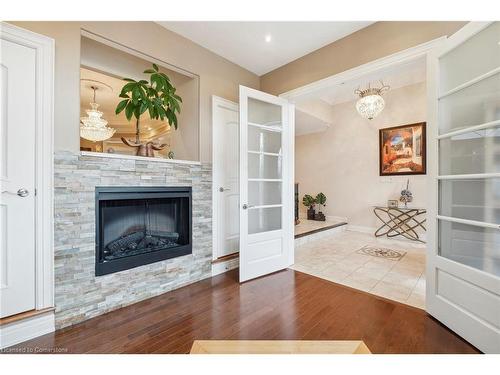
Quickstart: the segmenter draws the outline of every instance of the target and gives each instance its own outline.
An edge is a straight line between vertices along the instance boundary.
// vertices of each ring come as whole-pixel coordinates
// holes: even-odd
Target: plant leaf
[[[139,119],[140,117],[140,107],[138,104],[136,107],[135,105],[134,111],[134,115],[136,119]]]
[[[127,99],[120,101],[120,102],[117,106],[115,112],[115,114],[118,114],[124,110],[126,106],[129,101],[129,99]]]
[[[142,73],[149,74],[155,73],[155,70],[151,69],[147,69]]]
[[[155,71],[158,72],[159,70],[158,66],[154,63],[152,65]]]
[[[164,73],[162,73],[164,72],[158,73],[167,80],[165,81],[170,81],[170,78]]]
[[[130,100],[125,109],[125,111],[126,117],[128,121],[130,121],[132,117],[133,113],[135,109],[135,107],[131,101]]]
[[[121,93],[123,94],[132,91],[136,84],[135,82],[130,82],[126,84],[123,87]]]
[[[135,89],[132,92],[132,101],[134,105],[137,105],[139,100],[140,96],[139,90],[137,88],[133,88]]]
[[[137,82],[135,80],[128,78],[123,78],[124,81],[131,82]]]

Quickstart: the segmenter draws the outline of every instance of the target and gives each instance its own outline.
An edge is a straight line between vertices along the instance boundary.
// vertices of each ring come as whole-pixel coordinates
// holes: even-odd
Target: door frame
[[[212,244],[213,242],[212,261],[217,260],[219,257],[218,251],[220,246],[219,239],[219,233],[218,226],[223,214],[224,213],[219,212],[219,206],[221,195],[218,190],[218,186],[222,186],[220,180],[220,167],[217,162],[220,160],[220,148],[216,146],[220,143],[220,130],[216,123],[215,113],[218,106],[225,107],[230,110],[235,110],[238,114],[239,108],[239,104],[215,95],[212,95],[212,203]],[[239,143],[239,138],[235,141]]]
[[[53,238],[54,227],[53,212],[53,166],[54,112],[53,108],[54,78],[55,44],[54,39],[18,27],[4,22],[0,22],[0,34],[2,39],[34,49],[36,53],[36,90],[35,94],[36,106],[35,119],[36,123],[35,140],[35,171],[35,257],[35,310],[41,310],[54,307],[54,261]]]

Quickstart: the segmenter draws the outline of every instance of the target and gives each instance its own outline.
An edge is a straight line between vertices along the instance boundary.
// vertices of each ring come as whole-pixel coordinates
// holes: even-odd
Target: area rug
[[[397,250],[390,249],[367,245],[366,245],[355,252],[360,254],[383,258],[390,260],[399,261],[406,253],[405,251]]]

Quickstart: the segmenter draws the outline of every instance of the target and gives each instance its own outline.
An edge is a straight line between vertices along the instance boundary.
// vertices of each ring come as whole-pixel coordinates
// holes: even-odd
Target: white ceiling
[[[327,130],[330,126],[330,124],[323,120],[309,113],[296,108],[295,115],[295,136],[299,136],[307,134],[315,133],[320,132]]]
[[[185,37],[236,64],[260,76],[288,63],[317,49],[344,37],[373,23],[356,21],[348,22],[210,22],[188,21],[184,22],[162,21],[157,24]],[[266,35],[271,37],[270,42],[266,42]]]
[[[315,96],[331,105],[357,100],[358,96],[353,92],[358,88],[365,89],[369,83],[374,87],[380,87],[381,85],[379,81],[382,80],[384,84],[389,85],[391,90],[426,81],[426,67],[425,58],[421,58],[410,62],[398,65],[387,70],[379,71],[342,84],[330,87],[317,93]]]

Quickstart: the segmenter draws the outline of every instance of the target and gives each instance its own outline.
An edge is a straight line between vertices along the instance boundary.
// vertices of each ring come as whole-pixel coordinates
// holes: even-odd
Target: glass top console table
[[[398,207],[374,206],[372,211],[383,224],[373,233],[377,237],[386,236],[390,238],[398,236],[402,236],[410,240],[426,243],[422,240],[421,240],[417,232],[418,228],[420,228],[426,231],[425,223],[426,221],[425,215],[427,210],[422,208]]]

